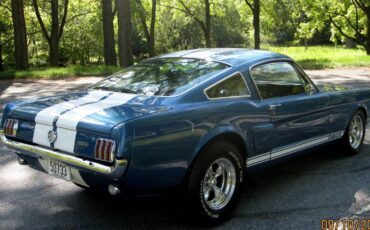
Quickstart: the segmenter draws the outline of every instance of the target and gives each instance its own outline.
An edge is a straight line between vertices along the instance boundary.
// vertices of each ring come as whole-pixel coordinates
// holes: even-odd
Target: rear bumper
[[[98,174],[107,179],[112,181],[116,181],[122,178],[126,170],[128,161],[125,159],[115,159],[113,166],[109,166],[66,154],[45,148],[11,140],[6,138],[2,130],[0,130],[0,142],[12,150],[16,152],[16,154],[22,158],[31,159],[35,162],[38,161],[42,165],[44,165],[41,163],[49,159],[50,160],[58,161],[65,164],[74,169],[78,174],[82,174],[92,176]],[[73,182],[85,185],[89,185],[88,183],[82,182],[76,176],[76,180],[71,179]],[[29,165],[32,167],[40,169],[34,165]],[[39,169],[42,171],[47,171],[45,170]]]

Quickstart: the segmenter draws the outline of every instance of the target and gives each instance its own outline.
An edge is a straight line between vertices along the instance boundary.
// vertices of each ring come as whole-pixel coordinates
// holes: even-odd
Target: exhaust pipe
[[[111,184],[111,185],[108,186],[108,190],[110,194],[110,195],[114,196],[122,194],[121,193],[120,189],[118,187]]]
[[[21,165],[28,165],[27,161],[20,157],[18,157],[18,163]]]

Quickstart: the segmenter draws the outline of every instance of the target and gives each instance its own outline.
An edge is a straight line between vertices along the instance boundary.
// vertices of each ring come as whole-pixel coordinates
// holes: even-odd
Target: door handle
[[[270,105],[269,106],[270,110],[276,110],[276,108],[282,106],[282,104],[272,104]]]
[[[278,107],[282,106],[282,104],[271,104],[270,106],[269,104],[269,109],[271,113],[271,115],[275,115],[276,109]]]

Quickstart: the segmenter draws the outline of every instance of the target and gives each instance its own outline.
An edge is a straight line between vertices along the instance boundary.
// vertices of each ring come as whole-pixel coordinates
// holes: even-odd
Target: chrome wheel
[[[203,181],[203,185],[202,190],[203,194],[203,198],[209,208],[213,210],[217,210],[221,209],[226,206],[232,197],[234,193],[236,182],[236,172],[235,168],[233,164],[229,159],[225,158],[219,158],[210,165],[205,174]]]
[[[359,115],[355,115],[352,119],[350,124],[348,132],[349,132],[349,142],[351,146],[353,149],[357,149],[361,144],[363,138],[364,132],[364,125],[362,117]]]

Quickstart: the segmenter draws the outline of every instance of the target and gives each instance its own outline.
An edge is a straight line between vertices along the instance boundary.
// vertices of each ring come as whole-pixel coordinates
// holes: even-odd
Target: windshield
[[[91,88],[118,92],[139,94],[149,96],[171,96],[178,95],[206,80],[225,69],[230,67],[221,63],[207,61],[207,60],[183,58],[159,58],[157,59],[150,59],[139,63],[122,71],[115,74],[110,77],[99,82]]]

